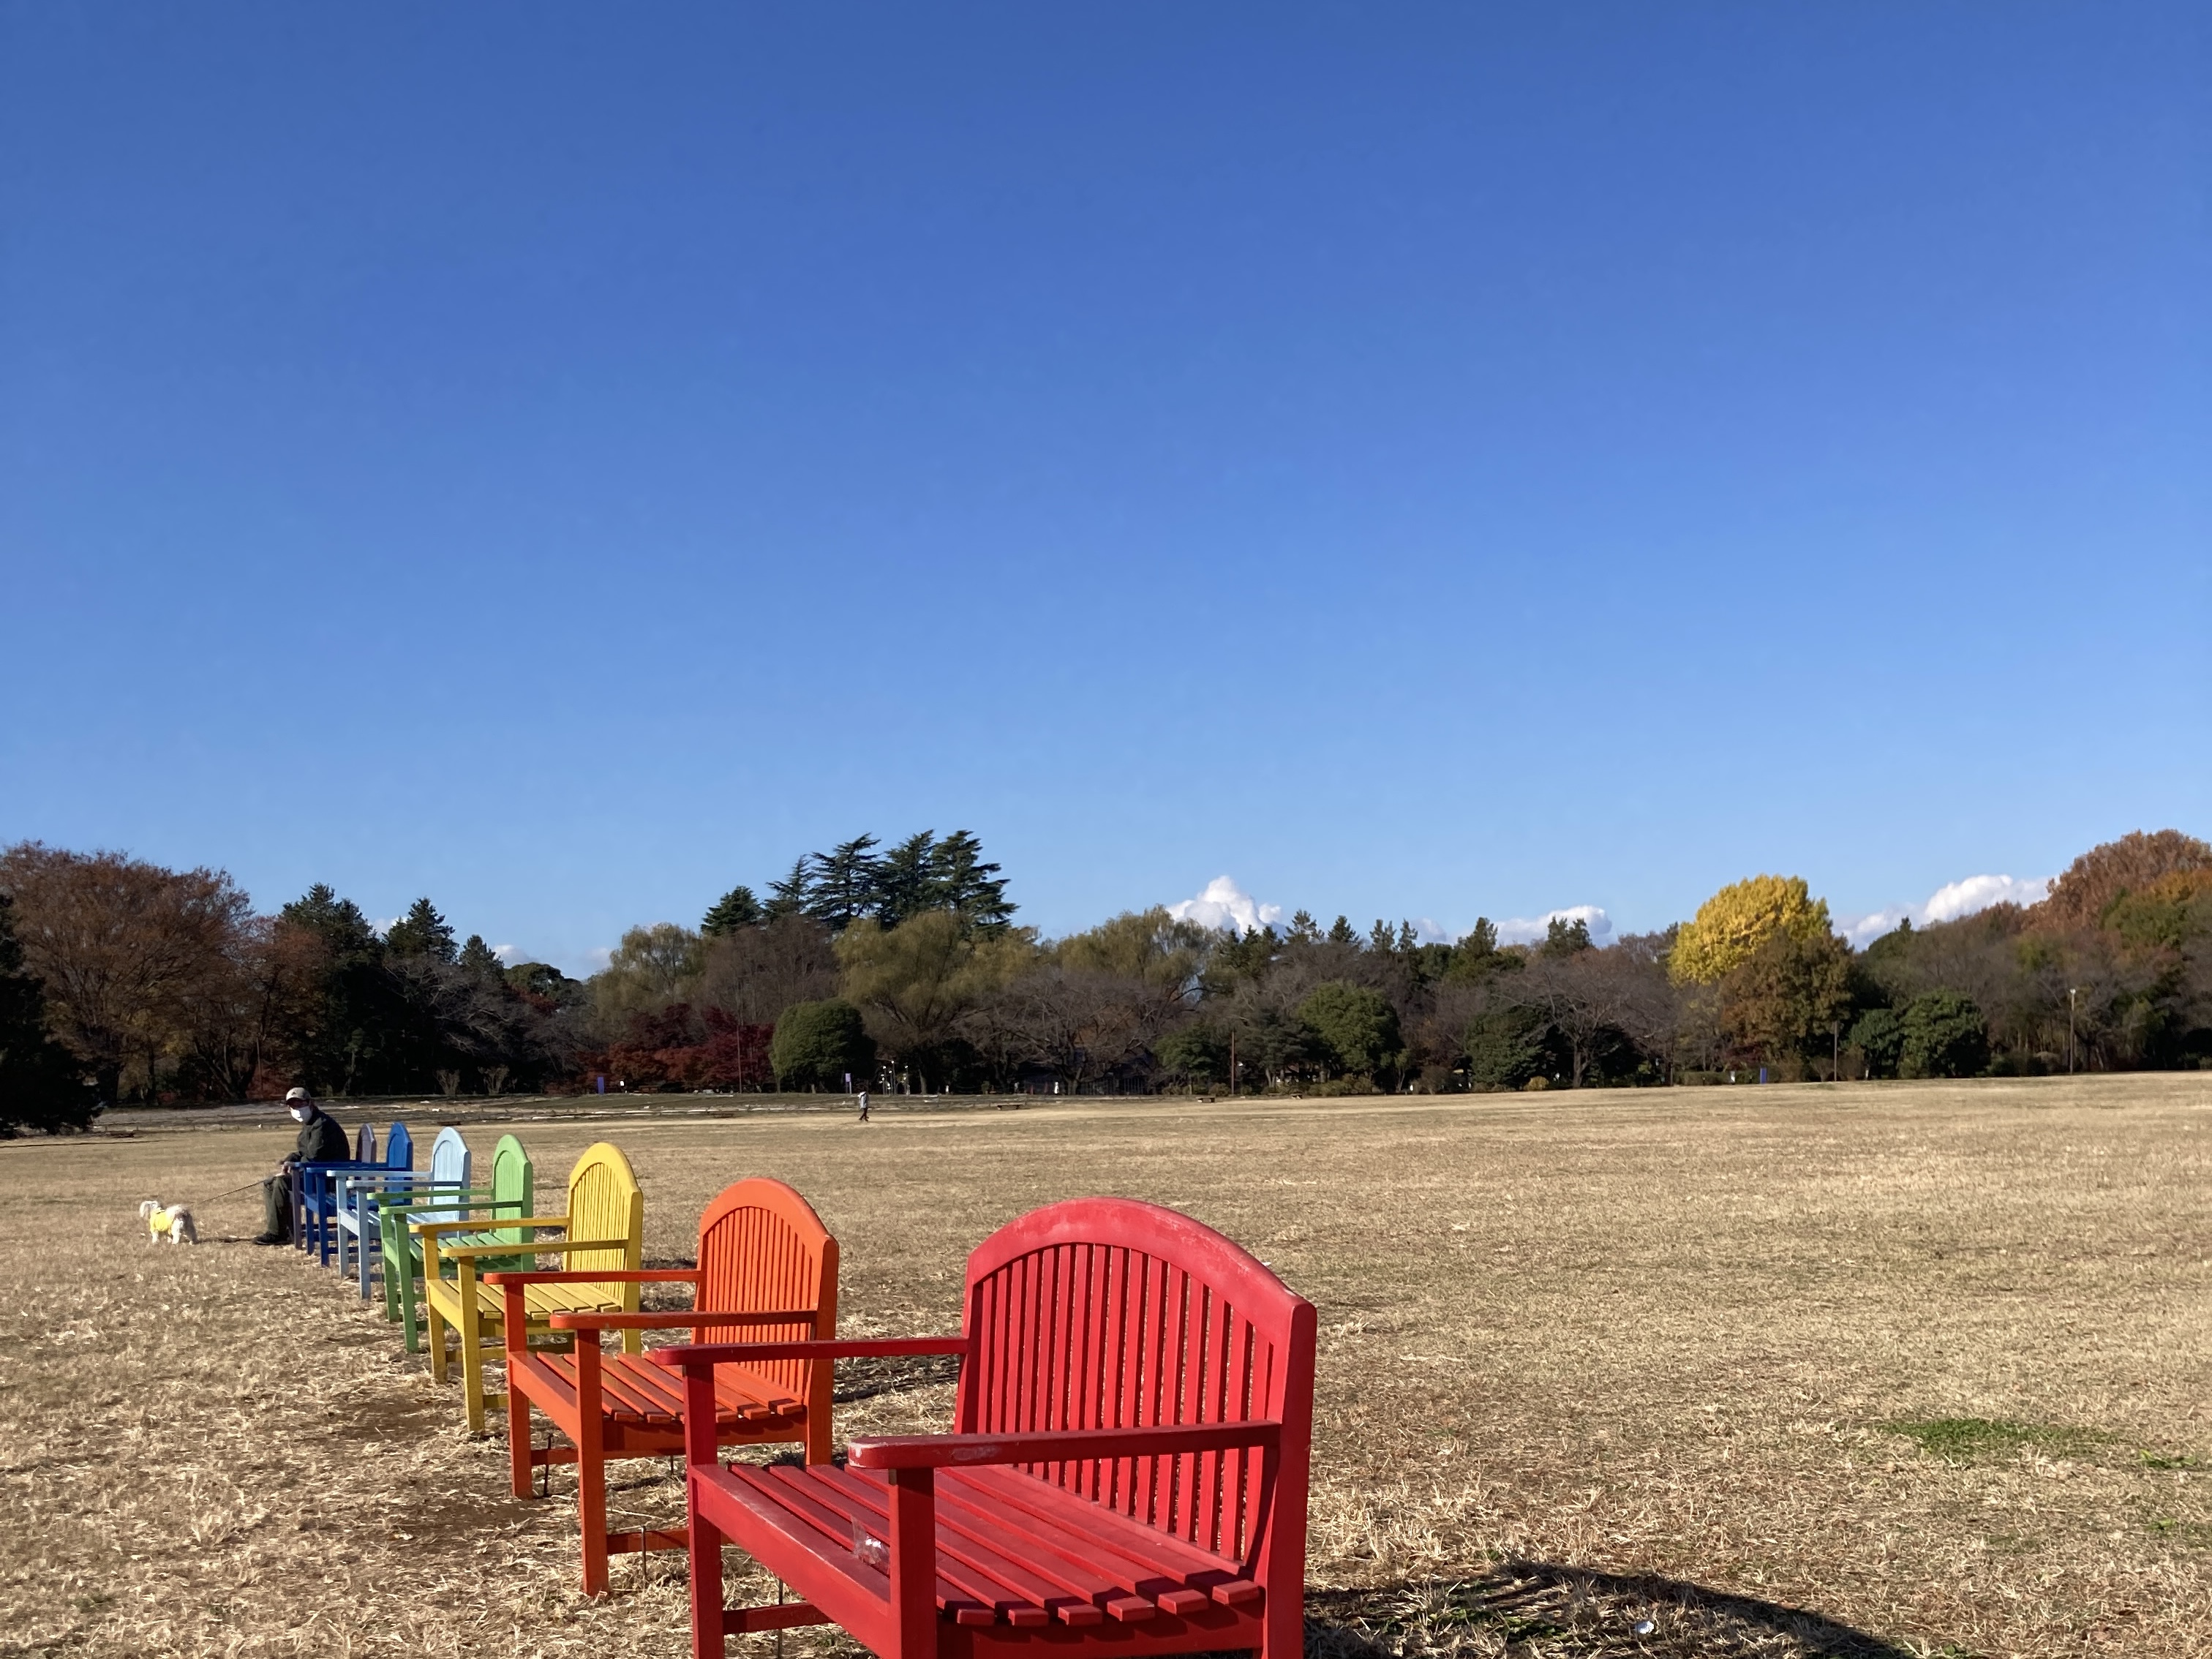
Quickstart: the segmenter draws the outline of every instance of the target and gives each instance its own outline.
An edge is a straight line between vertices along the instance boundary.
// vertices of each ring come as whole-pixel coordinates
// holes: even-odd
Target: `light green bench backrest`
[[[498,1207],[490,1212],[493,1218],[518,1218],[532,1215],[534,1199],[534,1170],[532,1160],[517,1138],[511,1133],[502,1135],[496,1145],[493,1161],[492,1196]],[[524,1243],[525,1229],[512,1226],[492,1228],[486,1236],[489,1243]],[[520,1207],[506,1207],[510,1200]]]

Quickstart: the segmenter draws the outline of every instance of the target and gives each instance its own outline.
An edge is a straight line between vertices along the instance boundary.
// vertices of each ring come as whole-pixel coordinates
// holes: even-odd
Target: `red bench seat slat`
[[[1029,1504],[1009,1503],[993,1470],[962,1470],[941,1475],[938,1488],[937,1601],[941,1614],[958,1624],[1035,1627],[1052,1621],[1080,1629],[1109,1618],[1124,1624],[1140,1623],[1162,1610],[1183,1615],[1211,1601],[1246,1607],[1262,1599],[1260,1587],[1242,1577],[1236,1565],[1141,1528],[1091,1501],[1018,1474],[1010,1479],[1031,1488]],[[856,1517],[878,1539],[889,1534],[889,1492],[883,1474],[829,1465],[759,1467],[740,1463],[721,1472],[720,1485],[750,1495],[748,1507],[825,1555],[846,1555],[862,1573],[873,1573],[853,1553],[852,1527]],[[1218,1585],[1234,1583],[1243,1591],[1231,1601],[1213,1593]]]

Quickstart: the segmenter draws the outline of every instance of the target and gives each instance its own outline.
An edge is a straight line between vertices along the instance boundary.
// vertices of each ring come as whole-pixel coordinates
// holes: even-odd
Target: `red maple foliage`
[[[633,1015],[622,1039],[601,1053],[582,1057],[585,1073],[602,1073],[628,1089],[738,1090],[769,1088],[774,1081],[768,1054],[773,1026],[742,1024],[723,1010],[677,1003],[659,1011]]]

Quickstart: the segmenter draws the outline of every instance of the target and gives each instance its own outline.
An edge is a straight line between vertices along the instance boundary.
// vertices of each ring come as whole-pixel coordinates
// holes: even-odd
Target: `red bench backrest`
[[[1085,1199],[1052,1205],[1017,1219],[985,1241],[969,1257],[964,1331],[974,1347],[961,1375],[955,1432],[1000,1433],[1275,1418],[1284,1425],[1279,1463],[1247,1450],[1030,1466],[1029,1473],[1247,1566],[1257,1578],[1302,1574],[1316,1335],[1314,1308],[1238,1245],[1189,1218],[1160,1206],[1122,1199]]]
[[[838,1244],[800,1194],[781,1181],[753,1177],[730,1185],[708,1204],[701,1218],[697,1263],[702,1275],[696,1306],[717,1312],[816,1309],[816,1316],[804,1322],[712,1333],[710,1340],[744,1341],[830,1340],[836,1335]],[[743,1368],[746,1372],[805,1402],[827,1420],[831,1366],[820,1363],[793,1359]]]

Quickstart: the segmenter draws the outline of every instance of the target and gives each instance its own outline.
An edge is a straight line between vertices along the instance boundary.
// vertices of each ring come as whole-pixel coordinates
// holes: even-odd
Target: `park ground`
[[[848,1334],[926,1334],[955,1328],[964,1252],[998,1223],[1042,1202],[1083,1193],[1131,1194],[1189,1212],[1243,1243],[1318,1305],[1322,1329],[1309,1582],[1310,1647],[1320,1659],[1456,1655],[2205,1656],[2212,1653],[2212,1076],[1287,1102],[1073,1101],[1023,1112],[881,1110],[867,1127],[823,1111],[727,1120],[623,1111],[517,1123],[549,1190],[589,1140],[614,1139],[645,1184],[649,1261],[688,1260],[701,1205],[730,1179],[768,1173],[797,1185],[843,1242]],[[501,1441],[466,1437],[458,1400],[338,1279],[291,1250],[253,1249],[255,1198],[198,1201],[265,1170],[290,1144],[289,1126],[180,1117],[119,1134],[0,1145],[0,1656],[685,1654],[684,1558],[617,1558],[613,1595],[595,1604],[576,1594],[573,1507],[508,1497]],[[943,1425],[951,1389],[927,1370],[843,1378],[839,1433]],[[148,1247],[134,1212],[143,1197],[194,1200],[206,1242],[196,1249]],[[680,1512],[679,1488],[659,1464],[628,1467],[614,1503],[641,1522]],[[836,1638],[794,1632],[790,1654],[827,1653]]]

